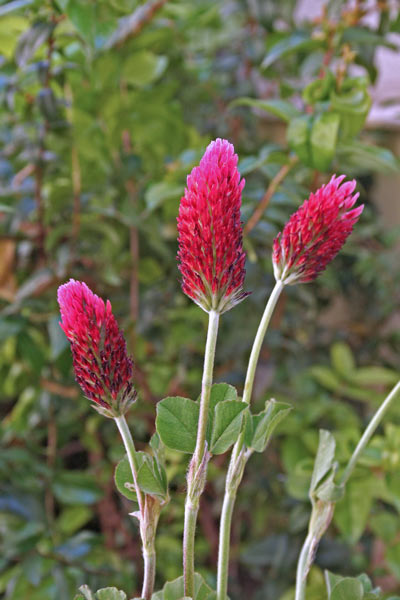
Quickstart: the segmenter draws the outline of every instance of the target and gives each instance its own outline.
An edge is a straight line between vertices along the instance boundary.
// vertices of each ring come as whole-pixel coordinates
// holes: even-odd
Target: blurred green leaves
[[[262,62],[262,68],[266,69],[272,65],[277,60],[302,51],[314,51],[319,48],[324,46],[323,40],[310,37],[309,31],[303,31],[299,30],[284,36],[277,42],[270,47],[268,52]]]
[[[54,28],[54,24],[43,21],[37,21],[20,37],[15,52],[15,59],[17,64],[20,68],[25,66],[27,62],[31,59],[37,49],[47,41],[52,33]]]
[[[379,399],[383,399],[383,396],[378,389],[382,386],[394,385],[398,380],[398,373],[394,370],[376,366],[356,368],[354,358],[348,345],[340,342],[333,345],[331,349],[331,355],[332,367],[321,365],[312,366],[310,371],[313,377],[325,388],[342,396],[362,401],[374,400],[377,405]],[[377,389],[370,389],[374,387]]]
[[[300,113],[291,102],[283,100],[262,100],[251,98],[239,98],[231,103],[231,107],[240,106],[249,106],[253,108],[259,109],[271,114],[286,122],[288,122],[299,115]]]

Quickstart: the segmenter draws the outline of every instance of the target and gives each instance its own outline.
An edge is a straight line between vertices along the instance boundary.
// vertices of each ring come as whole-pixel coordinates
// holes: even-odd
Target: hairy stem
[[[210,310],[207,338],[204,361],[201,396],[199,420],[195,450],[194,455],[194,465],[198,468],[202,462],[205,448],[205,441],[208,418],[209,403],[212,384],[216,344],[218,332],[219,318],[219,313]]]
[[[360,456],[364,450],[372,436],[376,430],[385,414],[392,403],[400,394],[400,379],[388,395],[370,421],[353,453],[340,481],[341,485],[345,485],[350,477]]]
[[[206,448],[206,434],[210,397],[213,375],[215,352],[219,321],[219,313],[210,310],[203,372],[198,429],[195,450],[189,468],[187,479],[187,496],[185,506],[185,513],[183,551],[184,583],[185,596],[194,597],[194,543],[197,517],[200,497],[204,489],[207,465]]]
[[[155,548],[153,540],[152,548],[144,549],[143,553],[144,567],[144,574],[142,590],[141,597],[145,600],[151,600],[154,588],[155,575],[156,571],[156,555]]]
[[[185,505],[184,530],[184,538],[183,542],[184,546],[183,555],[184,584],[185,596],[193,598],[194,596],[194,546],[196,526],[198,510],[198,505],[193,506],[187,498]]]
[[[156,512],[154,516],[148,509],[151,497],[148,496],[144,497],[137,481],[138,465],[135,447],[129,428],[124,415],[122,415],[114,418],[117,425],[127,453],[128,459],[132,474],[139,506],[139,515],[140,531],[142,542],[144,565],[144,574],[142,592],[141,597],[145,600],[150,600],[153,592],[155,575],[156,557],[154,541],[158,517]]]
[[[223,513],[221,517],[219,541],[219,551],[217,584],[217,600],[226,600],[227,596],[227,589],[231,527],[232,516],[238,488],[242,479],[245,463],[248,461],[243,452],[244,438],[244,431],[242,431],[232,451],[230,463],[226,480],[225,494],[223,506]],[[284,286],[281,281],[277,281],[272,291],[263,314],[253,345],[249,361],[244,388],[243,401],[250,403],[253,389],[256,370],[260,353],[267,329],[271,319],[273,312]]]
[[[309,533],[306,538],[302,547],[298,562],[296,574],[296,587],[295,600],[305,600],[306,582],[307,573],[311,550],[312,548],[312,535],[313,534]]]
[[[138,465],[135,447],[134,444],[133,439],[124,415],[119,416],[114,418],[124,444],[128,459],[132,474],[139,506],[139,510],[142,516],[144,513],[144,505],[143,494],[138,484],[137,479]]]
[[[230,536],[232,517],[236,495],[234,492],[225,492],[220,523],[220,536],[218,558],[217,591],[217,597],[218,599],[227,597],[227,588],[229,564],[230,546]]]
[[[250,404],[256,370],[260,353],[267,329],[277,302],[283,289],[284,285],[281,281],[277,281],[272,291],[262,317],[253,345],[248,365],[244,389],[243,400],[249,404]]]

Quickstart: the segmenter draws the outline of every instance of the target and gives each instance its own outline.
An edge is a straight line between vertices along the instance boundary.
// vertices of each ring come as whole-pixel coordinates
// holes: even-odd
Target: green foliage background
[[[145,448],[154,429],[155,403],[166,395],[198,396],[207,316],[181,293],[176,263],[176,215],[186,176],[213,137],[225,137],[234,142],[246,182],[243,200],[243,221],[248,221],[275,177],[287,166],[287,174],[245,242],[248,257],[246,288],[254,292],[243,304],[223,316],[217,354],[216,380],[242,387],[251,342],[273,281],[270,256],[273,237],[305,196],[335,172],[357,177],[365,210],[359,225],[341,254],[315,284],[288,288],[281,300],[263,352],[255,399],[256,410],[271,396],[295,406],[267,453],[252,457],[243,482],[234,519],[230,596],[289,600],[298,550],[305,534],[309,510],[307,492],[320,426],[335,432],[341,465],[348,459],[364,424],[398,377],[400,336],[391,319],[399,300],[398,231],[385,229],[369,194],[376,173],[398,174],[400,161],[388,150],[383,132],[362,130],[370,106],[367,85],[378,77],[373,59],[378,46],[390,46],[386,33],[400,31],[400,15],[381,6],[376,32],[362,24],[363,1],[352,13],[339,1],[331,1],[321,21],[299,25],[293,17],[294,2],[178,0],[140,4],[134,0],[16,0],[0,4],[0,258],[0,394],[1,402],[0,591],[7,600],[70,600],[83,582],[96,588],[112,584],[133,595],[139,587],[141,563],[138,530],[128,513],[133,505],[114,490],[113,469],[124,453],[113,423],[94,413],[74,382],[69,349],[57,321],[56,288],[69,277],[84,280],[100,295],[110,298],[135,359],[139,399],[129,418],[139,448]],[[400,591],[400,408],[395,406],[360,464],[320,548],[311,577],[309,600],[325,598],[321,569],[352,575],[365,570],[389,595]],[[180,575],[183,508],[187,455],[167,453],[172,500],[162,514],[158,538],[158,586]],[[197,548],[198,571],[214,586],[219,516],[227,455],[214,458],[201,510]],[[352,80],[352,64],[360,66],[363,74]]]

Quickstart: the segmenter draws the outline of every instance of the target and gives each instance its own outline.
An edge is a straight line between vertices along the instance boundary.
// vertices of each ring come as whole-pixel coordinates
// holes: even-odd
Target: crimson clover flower
[[[237,166],[238,158],[234,151],[234,147],[227,140],[217,139],[209,144],[198,166],[194,168],[188,177],[185,193],[181,200],[178,219],[179,245],[178,257],[180,270],[182,277],[181,283],[184,293],[192,299],[206,312],[213,310],[222,314],[244,299],[248,294],[243,292],[245,257],[242,245],[242,229],[240,212],[241,204],[241,195],[245,182],[240,176]]]
[[[107,300],[106,305],[103,300],[93,293],[85,283],[71,279],[65,284],[60,286],[58,290],[58,302],[60,306],[61,320],[60,325],[71,344],[73,363],[76,379],[86,396],[95,403],[94,407],[102,414],[109,417],[114,417],[125,413],[137,396],[132,383],[133,361],[127,354],[126,343],[123,335],[112,312],[111,303]]]
[[[353,194],[356,184],[355,180],[343,183],[345,175],[333,176],[329,182],[310,195],[290,218],[283,230],[275,239],[273,245],[273,264],[276,281],[280,280],[286,284],[310,282],[315,279],[326,267],[341,249],[363,210],[364,204],[352,209],[360,194]]]

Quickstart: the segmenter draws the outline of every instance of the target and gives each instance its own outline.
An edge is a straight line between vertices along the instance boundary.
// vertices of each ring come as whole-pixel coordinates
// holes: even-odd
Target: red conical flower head
[[[243,292],[245,257],[242,246],[242,230],[240,213],[241,203],[241,195],[245,182],[240,176],[237,166],[238,159],[233,147],[228,141],[219,139],[210,143],[198,166],[194,168],[188,178],[184,196],[181,200],[178,219],[179,245],[178,259],[180,263],[179,267],[182,277],[181,285],[184,292],[207,312],[213,310],[222,314],[249,295]]]
[[[93,293],[85,283],[72,280],[58,288],[58,298],[62,320],[60,324],[71,344],[73,363],[76,379],[87,397],[95,403],[97,410],[103,414],[112,417],[124,414],[136,396],[132,382],[133,362],[127,353],[126,344],[123,334],[119,329],[109,301],[105,304],[103,300]]]
[[[359,194],[353,194],[356,184],[355,180],[342,183],[346,175],[338,177],[333,176],[329,183],[318,189],[315,193],[311,193],[309,197],[290,218],[283,230],[276,238],[273,245],[273,262],[275,277],[286,284],[309,282],[316,278],[341,249],[363,210],[363,205],[353,208]]]

